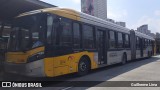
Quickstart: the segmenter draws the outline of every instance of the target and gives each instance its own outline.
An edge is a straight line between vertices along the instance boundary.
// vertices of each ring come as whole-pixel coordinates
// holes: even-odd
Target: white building
[[[115,23],[121,26],[126,27],[126,23],[124,22],[117,22]]]
[[[150,36],[154,38],[156,38],[156,35],[153,33],[151,33]]]
[[[88,14],[95,16],[102,19],[107,20],[107,0],[81,0],[81,11]]]
[[[142,33],[147,34],[148,30],[148,25],[143,25],[139,27],[138,26],[137,31]]]
[[[146,24],[147,25],[143,25],[137,28],[137,31],[150,36],[154,38],[158,37],[159,36],[158,32],[157,34],[151,33],[151,30],[148,30],[148,25]]]
[[[138,29],[137,27],[137,31],[143,33],[147,35],[150,35],[151,31],[149,30],[148,29],[148,25],[144,25],[140,26]]]
[[[156,38],[160,38],[160,33],[156,33]]]
[[[107,21],[114,23],[115,23],[115,20],[111,19],[108,18]]]

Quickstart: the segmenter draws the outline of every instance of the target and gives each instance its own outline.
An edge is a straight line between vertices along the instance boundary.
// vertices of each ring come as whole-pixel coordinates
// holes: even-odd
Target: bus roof
[[[70,9],[66,8],[62,8],[54,7],[52,8],[48,8],[36,10],[31,11],[23,13],[17,16],[18,17],[20,17],[34,14],[46,12],[50,13],[59,14],[57,15],[62,14],[60,16],[65,14],[62,13],[66,13],[72,15],[76,16],[74,15],[78,16],[78,15],[77,11]]]
[[[87,14],[80,12],[77,11],[72,9],[64,8],[52,7],[54,8],[48,8],[36,10],[28,12],[23,13],[16,17],[20,17],[34,14],[46,12],[47,13],[51,13],[64,17],[79,21],[90,24],[96,25],[102,27],[103,27],[117,31],[127,33],[129,34],[130,33],[130,29],[129,29],[125,27],[123,27],[114,23],[110,22],[106,20],[101,19]],[[151,37],[142,33],[135,31],[135,34],[140,37],[142,37],[153,40],[155,39]]]
[[[110,22],[96,17],[80,12],[70,9],[64,8],[52,7],[54,8],[48,8],[36,10],[24,13],[23,13],[16,17],[21,17],[23,16],[35,14],[45,12],[51,13],[65,17],[75,20],[91,24],[107,28],[112,29],[117,31],[121,31],[129,34],[129,32],[130,30],[126,28],[116,24]]]
[[[152,40],[156,40],[154,38],[150,36],[137,31],[135,31],[135,35],[139,37],[141,37]]]

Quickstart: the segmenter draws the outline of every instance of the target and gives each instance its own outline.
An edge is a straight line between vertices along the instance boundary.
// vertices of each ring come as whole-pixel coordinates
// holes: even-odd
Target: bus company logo
[[[117,53],[110,53],[109,56],[112,57],[116,57],[117,55]]]
[[[11,82],[2,82],[2,87],[11,87]]]
[[[68,60],[74,60],[74,56],[70,56],[69,55]]]

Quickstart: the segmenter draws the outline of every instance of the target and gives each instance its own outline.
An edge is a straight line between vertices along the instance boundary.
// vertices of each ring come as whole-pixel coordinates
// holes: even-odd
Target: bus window
[[[125,48],[130,48],[130,38],[128,34],[126,34],[125,37],[125,43],[124,44]]]
[[[146,43],[144,37],[143,39],[143,49],[147,48],[146,47]]]
[[[150,39],[149,42],[149,46],[152,46],[152,43]]]
[[[138,36],[136,39],[136,48],[139,49],[140,49],[140,38]]]
[[[36,14],[38,15],[33,15],[22,17],[15,19],[13,27],[13,32],[15,32],[10,35],[11,36],[10,41],[8,47],[10,52],[11,51],[23,51],[38,47],[43,46],[46,38],[45,37],[46,20],[46,17],[43,17],[43,14]]]
[[[94,31],[93,27],[87,25],[83,25],[83,41],[84,39],[83,43],[83,47],[86,49],[94,49],[94,39],[93,34],[94,36]]]
[[[22,43],[23,43],[20,48],[24,49],[25,47],[29,47],[26,45],[29,45],[29,39],[30,41],[29,35],[29,31],[24,29],[21,30],[21,35],[20,35]]]
[[[146,38],[145,40],[145,48],[147,48],[148,44],[148,40]]]
[[[47,17],[47,41],[50,45],[52,42],[52,35],[51,37],[52,33],[52,30],[54,30],[53,25],[53,23],[54,17],[50,15]]]
[[[150,47],[151,43],[150,45],[150,40],[148,40],[148,44]]]
[[[149,40],[147,38],[146,43],[147,48],[149,45]]]
[[[148,44],[149,47],[150,44],[150,40],[147,40]]]
[[[74,38],[73,36],[74,40],[74,46],[73,44],[74,48],[79,49],[80,49],[81,44],[81,40],[80,29],[80,25],[77,23],[73,23],[73,34]]]
[[[69,48],[72,44],[72,34],[71,21],[68,19],[63,18],[61,19],[61,23],[60,27],[62,30],[60,32],[60,45],[63,46],[69,46]],[[60,30],[60,29],[59,28],[59,30]]]
[[[109,31],[109,48],[112,49],[116,48],[115,33],[114,31]]]
[[[123,48],[123,42],[122,33],[118,33],[118,43],[117,48]]]

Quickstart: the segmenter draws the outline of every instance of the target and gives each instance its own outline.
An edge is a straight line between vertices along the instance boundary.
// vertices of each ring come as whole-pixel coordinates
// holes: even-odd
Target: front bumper
[[[10,73],[17,74],[25,76],[36,77],[45,77],[44,68],[44,60],[39,60],[34,62],[23,64],[17,64],[9,63],[5,62],[4,64],[4,68],[5,72]]]

